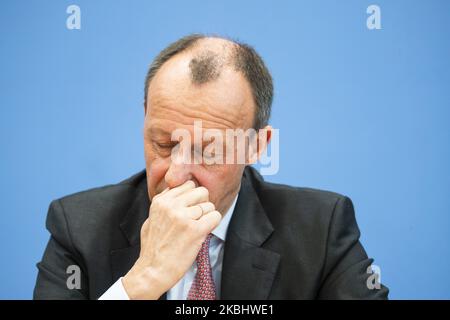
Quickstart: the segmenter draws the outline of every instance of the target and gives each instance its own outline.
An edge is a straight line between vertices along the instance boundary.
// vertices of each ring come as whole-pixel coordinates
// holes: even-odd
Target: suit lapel
[[[280,258],[278,253],[268,250],[262,247],[263,243],[267,240],[274,230],[262,206],[251,181],[255,174],[254,169],[246,168],[241,184],[241,188],[236,206],[228,228],[224,251],[224,258],[222,272],[221,299],[267,299],[269,295]]]

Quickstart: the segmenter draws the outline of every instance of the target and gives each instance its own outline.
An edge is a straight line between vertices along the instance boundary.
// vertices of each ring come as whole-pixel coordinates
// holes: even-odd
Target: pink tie
[[[187,299],[190,300],[216,300],[215,284],[212,275],[212,271],[209,256],[209,247],[212,234],[209,234],[206,239],[203,243],[201,248],[198,254],[196,259],[197,263],[197,273],[188,294]]]

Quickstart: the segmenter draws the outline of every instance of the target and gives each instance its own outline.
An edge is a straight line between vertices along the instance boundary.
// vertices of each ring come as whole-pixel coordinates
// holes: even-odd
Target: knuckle
[[[216,208],[215,207],[214,203],[210,202],[208,202],[209,207],[210,205],[211,211],[215,211]]]
[[[202,186],[200,187],[199,188],[199,189],[202,195],[207,196],[209,196],[209,193],[208,189]]]
[[[195,182],[191,180],[189,180],[187,181],[188,187],[193,188],[195,188]]]
[[[160,198],[155,199],[153,203],[152,201],[152,207],[158,211],[169,212],[171,211],[172,206],[169,201],[167,201],[160,197]]]
[[[213,212],[212,210],[213,217],[217,220],[215,221],[220,221],[222,217],[221,213],[215,210]]]
[[[166,206],[166,209],[164,210],[164,214],[172,220],[176,222],[180,222],[178,221],[181,220],[181,216],[178,214],[177,210],[175,210]]]

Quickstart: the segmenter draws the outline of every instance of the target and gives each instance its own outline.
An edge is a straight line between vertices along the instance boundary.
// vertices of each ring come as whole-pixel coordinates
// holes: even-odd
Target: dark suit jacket
[[[387,299],[388,289],[383,286],[379,289],[369,289],[366,282],[371,275],[366,271],[372,262],[367,256],[359,240],[360,233],[355,219],[353,205],[349,198],[332,192],[268,183],[251,167],[247,167],[242,178],[241,188],[235,210],[229,225],[224,251],[221,294],[221,299]],[[149,212],[149,203],[145,170],[120,183],[77,193],[52,202],[49,209],[46,225],[51,235],[41,262],[37,265],[39,270],[34,295],[34,299],[97,299],[120,277],[126,274],[138,257],[140,248],[140,229]],[[71,273],[66,273],[69,265],[79,265],[81,272],[81,289],[68,289],[66,282]]]

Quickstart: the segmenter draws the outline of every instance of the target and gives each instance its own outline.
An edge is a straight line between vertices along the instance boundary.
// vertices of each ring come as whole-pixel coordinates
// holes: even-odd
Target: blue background
[[[220,33],[253,44],[267,62],[275,81],[272,125],[280,130],[280,172],[266,179],[289,184],[333,190],[349,196],[354,202],[365,248],[381,269],[382,281],[391,288],[391,298],[450,298],[450,168],[450,32],[450,1],[221,1],[3,1],[0,10],[0,128],[1,132],[0,191],[1,232],[0,237],[0,298],[31,299],[37,270],[34,264],[40,260],[49,235],[43,226],[50,200],[81,190],[120,181],[144,167],[141,131],[143,124],[143,82],[147,67],[155,55],[170,42],[190,32]],[[381,7],[382,30],[368,30],[366,7],[375,3]],[[81,30],[68,30],[66,7],[75,3],[81,7]]]

